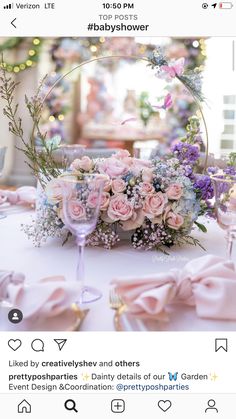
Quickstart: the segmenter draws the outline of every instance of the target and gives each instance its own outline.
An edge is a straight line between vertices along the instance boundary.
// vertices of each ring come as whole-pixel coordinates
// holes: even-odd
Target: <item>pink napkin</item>
[[[143,278],[131,278],[117,279],[112,282],[115,286],[116,292],[127,306],[129,312],[141,317],[154,317],[161,320],[168,320],[167,305],[179,303],[177,304],[195,306],[197,315],[202,318],[218,319],[225,320],[236,320],[236,271],[233,263],[217,256],[209,255],[189,261],[182,270],[175,269],[165,272]]]
[[[7,202],[13,205],[20,204],[28,204],[33,206],[35,204],[36,198],[36,188],[29,186],[24,186],[19,188],[15,191],[4,190],[0,190],[0,204]]]
[[[0,271],[0,299],[8,301],[12,306],[21,310],[24,315],[24,319],[43,317],[46,318],[57,316],[69,308],[79,294],[80,286],[77,282],[66,282],[63,276],[45,278],[36,283],[30,284],[26,284],[24,275],[16,273]]]

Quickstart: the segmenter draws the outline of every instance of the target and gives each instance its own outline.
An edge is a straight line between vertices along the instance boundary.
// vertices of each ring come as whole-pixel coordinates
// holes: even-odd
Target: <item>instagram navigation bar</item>
[[[144,8],[143,0],[106,2],[98,2],[87,0],[82,9],[79,2],[65,2],[61,0],[56,0],[52,2],[30,2],[24,1],[5,3],[1,6],[0,21],[0,36],[9,36],[12,30],[12,36],[35,36],[36,32],[38,36],[157,36],[231,36],[235,36],[235,30],[236,8],[233,2],[221,2],[213,3],[184,0],[170,3],[163,1],[160,8],[156,0],[146,0]],[[67,19],[60,20],[66,13]]]

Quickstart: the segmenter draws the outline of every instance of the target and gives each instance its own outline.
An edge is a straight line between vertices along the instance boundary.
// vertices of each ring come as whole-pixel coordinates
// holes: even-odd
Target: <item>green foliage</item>
[[[207,227],[206,229],[205,225],[202,224],[196,221],[194,222],[197,227],[204,233],[207,233]]]
[[[0,82],[0,96],[5,102],[3,113],[9,121],[8,125],[9,131],[21,140],[22,147],[15,147],[23,152],[26,158],[26,164],[31,168],[32,172],[43,186],[44,182],[56,177],[60,174],[59,168],[53,157],[53,152],[56,146],[48,147],[47,142],[47,133],[42,133],[39,126],[43,107],[43,101],[41,95],[42,86],[45,80],[44,78],[41,82],[35,96],[30,99],[25,95],[25,103],[33,123],[33,128],[29,138],[26,141],[21,119],[18,115],[18,104],[15,104],[14,97],[16,89],[19,83],[16,83],[12,78],[7,76],[6,72],[2,67],[1,71]],[[35,144],[35,137],[37,136],[41,142],[43,151],[39,152]]]
[[[236,152],[231,152],[229,155],[229,160],[228,165],[231,166],[236,166]]]
[[[20,45],[24,39],[25,38],[15,37],[11,37],[4,42],[0,44],[0,52],[2,52],[6,50],[12,49]]]
[[[140,95],[139,99],[139,103],[140,117],[143,122],[145,127],[146,127],[151,117],[154,113],[154,112],[152,108],[149,103],[149,94],[146,92],[142,92]]]

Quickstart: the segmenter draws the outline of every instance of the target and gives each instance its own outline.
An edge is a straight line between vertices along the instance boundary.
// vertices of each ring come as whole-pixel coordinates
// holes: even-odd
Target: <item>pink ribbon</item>
[[[28,284],[25,283],[25,275],[17,273],[0,271],[0,300],[6,300],[14,307],[20,309],[24,314],[24,319],[35,317],[52,317],[60,314],[69,308],[79,294],[80,286],[77,282],[66,282],[63,276],[58,276],[45,278],[36,283]]]
[[[164,320],[168,319],[167,306],[171,304],[179,304],[192,306],[196,306],[196,312],[199,317],[204,318],[227,320],[236,320],[236,274],[235,267],[233,263],[217,256],[209,255],[192,260],[181,270],[175,269],[149,277],[137,279],[131,278],[121,279],[117,279],[112,282],[115,286],[116,292],[127,306],[129,312],[142,317],[153,317]]]
[[[19,188],[15,191],[4,190],[0,190],[0,204],[2,204],[6,202],[10,203],[11,205],[24,204],[34,205],[36,200],[36,188],[29,186],[24,186]]]

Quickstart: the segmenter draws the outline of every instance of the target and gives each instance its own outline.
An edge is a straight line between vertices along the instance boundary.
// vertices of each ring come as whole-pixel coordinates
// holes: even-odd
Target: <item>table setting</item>
[[[158,254],[154,251],[143,252],[130,248],[125,239],[117,248],[110,250],[99,248],[86,248],[85,256],[86,278],[96,288],[100,289],[103,295],[102,299],[90,305],[80,327],[80,331],[102,331],[127,330],[157,330],[175,330],[193,330],[193,319],[200,330],[235,330],[236,321],[204,320],[196,317],[196,310],[188,306],[182,308],[177,306],[185,322],[179,322],[174,316],[174,323],[149,320],[124,318],[118,312],[118,325],[115,319],[117,311],[121,311],[119,302],[116,307],[113,296],[111,282],[119,278],[123,279],[129,277],[133,278],[134,282],[143,277],[157,276],[159,272],[167,272],[171,269],[182,268],[186,263],[199,257],[205,257],[206,253],[214,254],[221,258],[224,247],[218,245],[225,240],[223,231],[216,225],[214,220],[208,223],[208,236],[196,230],[196,236],[201,239],[206,251],[186,246],[171,252],[170,256]],[[5,238],[4,244],[1,248],[2,261],[1,268],[13,268],[17,272],[23,272],[28,283],[36,283],[47,276],[52,277],[58,275],[64,276],[68,282],[74,279],[77,256],[75,250],[75,243],[70,243],[67,248],[62,248],[54,240],[40,248],[34,248],[20,229],[21,224],[32,219],[32,210],[18,215],[12,214],[1,221],[1,233]],[[3,326],[9,330],[21,330],[22,324],[12,325],[6,320],[5,325],[1,324],[1,330]],[[150,328],[145,327],[146,323]],[[33,330],[37,330],[35,326]]]
[[[33,123],[29,141],[25,141],[20,119],[11,107],[17,85],[3,73],[0,96],[8,101],[4,112],[10,121],[9,129],[22,140],[22,150],[37,181],[37,186],[23,186],[16,188],[0,188],[0,253],[1,257],[0,274],[0,330],[138,331],[231,331],[236,329],[236,277],[234,241],[236,234],[236,153],[230,155],[224,168],[208,166],[208,132],[201,105],[204,99],[199,88],[197,72],[185,73],[184,60],[168,61],[157,49],[148,63],[157,73],[158,77],[165,77],[167,81],[177,78],[194,97],[199,108],[199,113],[188,118],[185,136],[173,144],[166,155],[145,159],[133,157],[128,150],[120,149],[109,157],[91,158],[79,147],[70,147],[70,160],[66,155],[66,147],[62,148],[63,162],[54,159],[55,151],[61,147],[58,135],[48,139],[38,126],[45,101],[52,87],[43,99],[39,93],[31,99],[25,98]],[[207,142],[203,167],[199,167],[200,152],[202,145],[202,135],[199,115],[202,116]],[[15,307],[23,312],[23,321],[19,324],[10,324],[6,314]],[[161,106],[166,111],[173,104],[169,93]],[[0,162],[3,167],[5,150],[1,151]],[[35,127],[40,148],[35,143]]]

